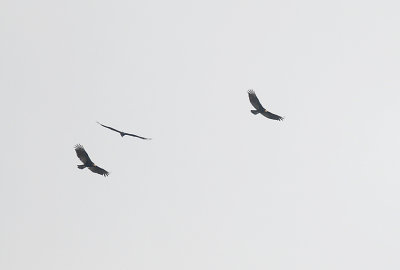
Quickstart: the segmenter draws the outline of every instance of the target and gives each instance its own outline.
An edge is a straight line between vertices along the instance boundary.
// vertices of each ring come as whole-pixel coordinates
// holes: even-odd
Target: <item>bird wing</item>
[[[261,104],[255,93],[251,88],[250,90],[248,90],[249,99],[251,104],[252,104],[255,109],[260,111],[265,110]]]
[[[79,144],[75,146],[75,150],[78,157],[84,164],[90,163],[92,162],[89,156],[82,145]]]
[[[145,140],[151,140],[151,138],[147,138],[143,137],[133,134],[127,133],[123,133],[126,135],[135,137]]]
[[[97,123],[104,127],[119,133],[120,133],[122,132],[113,128],[102,124],[98,122]]]
[[[109,174],[110,173],[105,170],[97,166],[92,166],[94,167],[88,167],[88,169],[95,173],[102,175],[105,177],[109,175]]]
[[[262,112],[262,116],[263,115],[268,118],[275,120],[282,121],[284,118],[278,115],[277,115],[265,110],[266,111]]]

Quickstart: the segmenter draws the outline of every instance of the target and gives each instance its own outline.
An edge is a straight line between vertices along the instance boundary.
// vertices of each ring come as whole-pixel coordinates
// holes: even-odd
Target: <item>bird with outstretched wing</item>
[[[255,93],[251,88],[249,91],[248,89],[248,94],[250,102],[256,110],[251,110],[251,112],[255,115],[259,114],[260,113],[264,116],[270,119],[281,121],[284,119],[284,118],[278,115],[272,113],[266,110],[262,105],[257,97]]]
[[[81,161],[83,163],[82,165],[78,165],[78,168],[81,169],[87,168],[93,172],[101,175],[105,176],[105,177],[109,175],[109,172],[108,172],[102,168],[94,164],[87,153],[82,145],[79,144],[75,146],[75,150],[78,157]]]
[[[125,136],[125,135],[139,138],[145,140],[151,140],[151,138],[147,138],[143,137],[133,134],[128,133],[121,131],[120,131],[116,129],[102,124],[98,122],[96,122],[100,125],[104,127],[119,133],[121,136],[121,137]]]

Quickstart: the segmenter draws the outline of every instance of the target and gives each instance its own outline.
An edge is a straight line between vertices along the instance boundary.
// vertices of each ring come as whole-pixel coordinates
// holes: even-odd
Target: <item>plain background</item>
[[[399,269],[400,236],[399,159],[400,18],[398,1],[345,0],[341,1],[122,1],[53,0],[17,1],[2,0],[0,4],[0,118],[1,122],[0,231],[0,269],[15,269],[174,269],[263,269]],[[80,164],[73,147],[79,143],[83,145],[95,163],[111,172],[108,178],[75,167]],[[246,90],[253,88],[267,110],[286,117],[282,123],[259,116],[252,116]],[[154,139],[150,141],[121,136],[98,125],[96,121],[129,132]]]

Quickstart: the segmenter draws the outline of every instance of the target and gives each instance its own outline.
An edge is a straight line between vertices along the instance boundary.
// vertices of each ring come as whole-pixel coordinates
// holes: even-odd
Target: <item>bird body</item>
[[[105,177],[109,175],[109,172],[99,167],[92,162],[89,156],[82,145],[79,144],[75,146],[75,150],[78,157],[82,162],[83,164],[76,166],[80,169],[88,168],[91,171],[98,174],[105,176]]]
[[[257,97],[255,93],[251,88],[249,91],[248,89],[248,94],[250,102],[256,110],[251,110],[251,114],[252,113],[255,115],[259,114],[259,113],[266,117],[270,119],[281,121],[284,119],[284,118],[278,115],[272,113],[266,110],[262,105]]]

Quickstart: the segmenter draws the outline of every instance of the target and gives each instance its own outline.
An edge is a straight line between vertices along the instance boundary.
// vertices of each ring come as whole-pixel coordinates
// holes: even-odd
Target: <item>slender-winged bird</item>
[[[95,165],[91,160],[89,156],[82,145],[79,144],[75,146],[75,150],[78,157],[82,162],[84,164],[76,166],[80,169],[83,169],[87,167],[90,170],[95,173],[105,176],[105,177],[109,175],[109,172]]]
[[[139,138],[145,140],[151,140],[151,138],[147,138],[143,137],[137,135],[124,132],[102,124],[98,122],[96,122],[100,125],[104,127],[119,133],[121,136],[121,137],[125,136],[125,135]]]
[[[251,88],[248,92],[250,102],[256,110],[251,110],[251,114],[252,112],[255,116],[256,115],[260,113],[264,116],[271,119],[275,120],[282,121],[284,118],[278,115],[272,113],[266,110],[261,104],[255,93]]]

